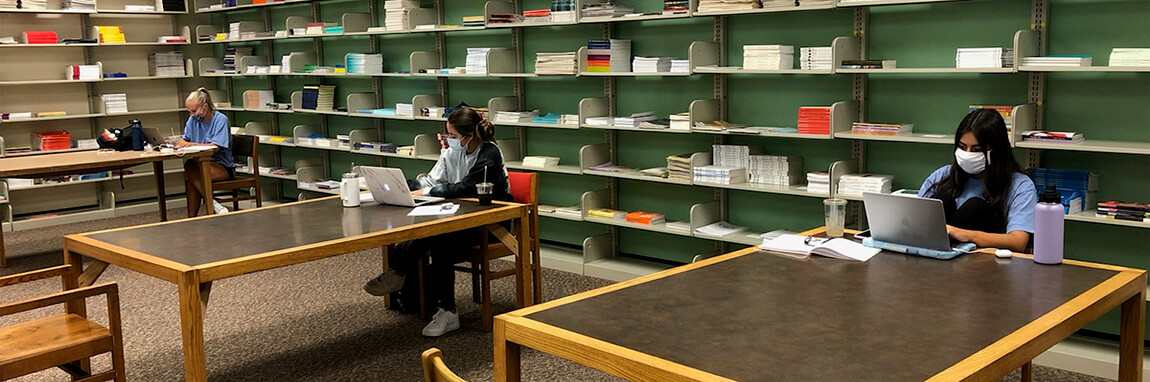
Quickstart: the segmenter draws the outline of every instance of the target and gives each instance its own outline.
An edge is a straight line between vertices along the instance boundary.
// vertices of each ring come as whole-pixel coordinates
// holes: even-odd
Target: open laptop
[[[145,143],[149,144],[153,147],[159,147],[163,144],[167,143],[165,137],[159,132],[158,128],[154,128],[144,127],[142,130],[144,134],[144,139]]]
[[[445,200],[441,197],[412,195],[402,170],[397,168],[360,166],[360,173],[363,175],[374,200],[382,204],[410,207],[439,202]]]
[[[974,243],[952,242],[947,234],[944,208],[941,200],[901,195],[874,193],[864,193],[863,197],[867,218],[871,233],[871,240],[864,240],[864,244],[888,250],[910,254],[945,259],[952,258],[974,249]]]

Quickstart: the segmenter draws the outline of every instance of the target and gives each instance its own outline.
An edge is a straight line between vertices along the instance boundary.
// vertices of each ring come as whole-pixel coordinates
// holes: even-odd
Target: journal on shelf
[[[868,260],[878,253],[881,249],[868,247],[848,239],[840,238],[826,239],[809,237],[797,235],[785,234],[772,239],[764,239],[759,249],[764,251],[802,258],[806,258],[813,254],[832,258],[864,262]]]

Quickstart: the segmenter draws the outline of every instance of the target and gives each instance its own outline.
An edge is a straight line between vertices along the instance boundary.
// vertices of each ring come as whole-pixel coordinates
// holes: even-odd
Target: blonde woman
[[[209,146],[218,148],[211,158],[209,169],[211,181],[227,180],[235,178],[235,166],[231,149],[230,125],[227,117],[216,110],[209,93],[205,88],[199,88],[191,93],[186,99],[185,106],[190,116],[186,123],[183,135],[177,144],[177,149],[193,146]],[[189,209],[194,217],[198,213],[204,188],[200,167],[194,160],[188,160],[184,165],[188,187],[186,191]],[[227,213],[227,209],[219,203],[213,200],[212,207],[216,213]],[[212,199],[208,194],[207,199]]]

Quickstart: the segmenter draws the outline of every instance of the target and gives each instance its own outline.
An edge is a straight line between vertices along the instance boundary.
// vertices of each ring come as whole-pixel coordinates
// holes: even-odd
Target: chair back
[[[251,162],[249,162],[253,167],[253,172],[256,168],[258,159],[258,144],[259,140],[257,136],[236,134],[231,136],[232,140],[231,149],[234,156],[248,157]]]
[[[534,205],[538,203],[537,186],[537,174],[526,172],[514,172],[508,171],[509,190],[515,202],[520,203]]]
[[[461,378],[449,369],[443,361],[441,351],[436,348],[431,348],[422,353],[422,360],[425,382],[467,382]]]

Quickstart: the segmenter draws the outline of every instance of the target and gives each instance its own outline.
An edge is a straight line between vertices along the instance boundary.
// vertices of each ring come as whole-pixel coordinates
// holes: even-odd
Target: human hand
[[[418,189],[410,192],[414,196],[421,196],[423,195],[423,191],[422,189]]]
[[[960,228],[949,225],[947,225],[947,232],[949,236],[953,239],[957,241],[964,242],[973,242],[974,240],[975,231]]]
[[[176,148],[183,148],[191,146],[195,145],[194,144],[185,140],[181,138],[176,144]]]

